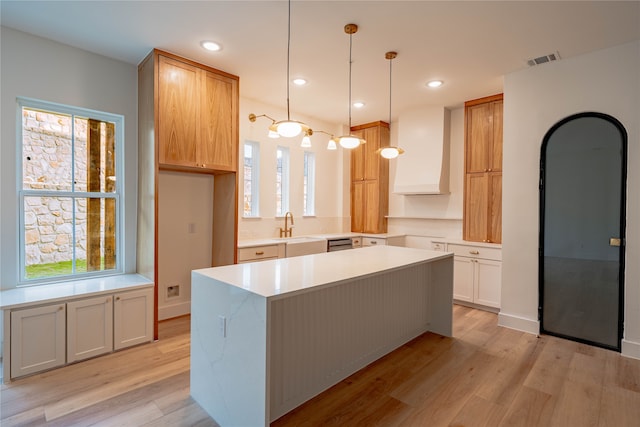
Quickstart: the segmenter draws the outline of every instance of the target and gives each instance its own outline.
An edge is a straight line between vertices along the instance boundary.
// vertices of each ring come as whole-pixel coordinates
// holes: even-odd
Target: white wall
[[[462,234],[463,190],[464,166],[464,108],[451,109],[450,125],[449,194],[439,195],[401,195],[393,193],[397,160],[390,160],[390,188],[388,233],[407,234],[406,245],[416,247],[430,247],[431,237],[448,237],[461,238]],[[398,135],[396,123],[391,123],[391,144],[403,147],[402,141],[398,141]],[[403,155],[410,156],[412,152],[408,151]]]
[[[266,114],[277,120],[286,119],[286,110],[263,104],[253,100],[240,98],[240,120],[239,193],[239,240],[279,237],[279,228],[284,226],[284,218],[276,218],[276,201],[275,197],[276,181],[276,146],[290,147],[290,210],[294,216],[294,236],[342,232],[350,230],[349,213],[349,154],[343,149],[332,151],[325,150],[330,137],[317,132],[312,137],[312,147],[305,149],[300,147],[301,137],[272,139],[267,137],[268,127],[272,122],[266,118],[259,118],[252,124],[248,119],[249,114]],[[243,145],[245,141],[254,141],[260,143],[260,197],[259,218],[242,218],[243,182]],[[303,158],[305,150],[314,152],[316,164],[316,198],[315,203],[316,213],[315,217],[303,217]],[[293,109],[291,119],[302,121],[316,130],[320,130],[341,135],[342,130],[339,125],[323,122],[311,117],[297,115]]]
[[[205,268],[212,266],[214,183],[214,175],[160,171],[159,176],[158,257],[158,308],[160,320],[190,313],[191,291],[191,270]],[[168,296],[167,290],[168,286],[179,286],[179,296]]]
[[[0,219],[0,289],[15,288],[18,278],[18,235],[16,166],[17,152],[16,129],[16,97],[20,96],[123,115],[125,119],[125,159],[124,170],[126,186],[125,193],[124,272],[136,272],[135,250],[137,195],[137,67],[42,38],[1,27],[0,50],[2,67],[1,80],[0,120],[2,124],[0,150]]]
[[[537,333],[539,329],[537,317],[538,297],[538,239],[539,223],[538,182],[541,143],[546,132],[558,121],[575,113],[589,111],[606,113],[618,119],[627,130],[628,141],[627,212],[625,295],[625,328],[622,352],[627,355],[640,358],[640,265],[637,261],[640,255],[640,41],[515,72],[506,76],[504,88],[503,197],[503,256],[502,305],[499,324]]]

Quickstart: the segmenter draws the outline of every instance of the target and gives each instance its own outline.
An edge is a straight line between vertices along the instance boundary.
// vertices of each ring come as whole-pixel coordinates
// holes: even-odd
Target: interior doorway
[[[541,332],[619,351],[621,347],[623,321],[625,224],[626,200],[627,133],[621,123],[613,117],[599,113],[581,113],[566,118],[555,125],[545,135],[541,149],[540,182],[539,314],[541,325]]]

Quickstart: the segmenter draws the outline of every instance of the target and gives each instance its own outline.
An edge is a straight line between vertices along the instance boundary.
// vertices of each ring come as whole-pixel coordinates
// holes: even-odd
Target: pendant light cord
[[[286,79],[287,95],[287,121],[290,121],[290,89],[289,85],[290,73],[290,58],[291,24],[291,0],[289,0],[288,5],[288,24],[287,47],[287,75]]]
[[[392,102],[392,63],[393,59],[390,59],[389,62],[389,127],[391,123]]]
[[[350,41],[349,46],[349,101],[348,99],[349,105],[349,129],[348,133],[350,136],[351,132],[351,121],[352,117],[351,116],[352,84],[352,34],[349,34]]]

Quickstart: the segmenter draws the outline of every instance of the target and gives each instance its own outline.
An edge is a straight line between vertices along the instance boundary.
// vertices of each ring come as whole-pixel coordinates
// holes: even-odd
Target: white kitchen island
[[[191,339],[191,396],[222,426],[264,426],[370,363],[425,332],[430,331],[449,337],[452,331],[453,254],[410,248],[382,246],[196,270],[192,273]]]

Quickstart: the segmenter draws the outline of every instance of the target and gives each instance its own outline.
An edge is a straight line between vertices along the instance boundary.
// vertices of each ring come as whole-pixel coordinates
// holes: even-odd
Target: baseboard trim
[[[188,302],[184,302],[167,306],[158,307],[158,320],[164,320],[185,315],[190,314],[191,310],[191,301],[186,301]]]
[[[540,329],[540,325],[539,321],[525,318],[522,317],[504,313],[503,311],[498,314],[498,325],[501,326],[529,333],[536,335],[539,335]]]
[[[622,342],[621,354],[626,357],[640,359],[640,343],[626,340],[623,339]]]

